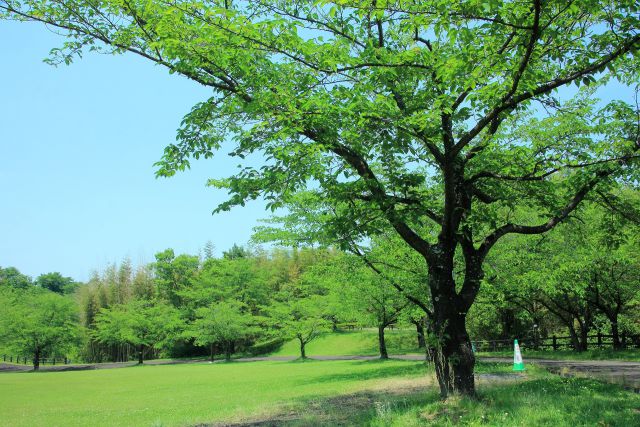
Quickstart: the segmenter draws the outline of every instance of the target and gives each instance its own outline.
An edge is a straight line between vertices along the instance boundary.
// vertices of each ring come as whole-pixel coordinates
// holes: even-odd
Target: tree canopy
[[[67,350],[78,341],[79,335],[77,308],[72,300],[48,291],[43,291],[36,288],[23,292],[0,290],[0,304],[3,308],[3,313],[0,317],[0,344],[6,348],[31,357],[35,371],[39,369],[41,358],[46,357],[52,357],[65,355]]]

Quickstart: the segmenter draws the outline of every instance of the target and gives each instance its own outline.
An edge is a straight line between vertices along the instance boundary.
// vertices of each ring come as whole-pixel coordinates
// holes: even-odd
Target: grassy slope
[[[378,343],[377,330],[362,330],[360,331],[331,333],[325,334],[310,342],[306,347],[306,354],[310,357],[324,355],[374,355],[379,354],[378,349]],[[417,342],[414,331],[406,330],[390,330],[385,333],[387,347],[389,354],[423,353],[417,347]],[[269,354],[273,356],[299,356],[299,344],[297,340],[293,340],[286,343],[277,351]]]
[[[190,425],[217,420],[237,418],[246,415],[267,414],[281,409],[290,402],[354,392],[380,382],[389,377],[423,376],[425,368],[420,363],[400,361],[381,362],[334,361],[330,362],[269,362],[148,366],[92,371],[37,373],[0,373],[0,412],[3,426],[59,426]]]

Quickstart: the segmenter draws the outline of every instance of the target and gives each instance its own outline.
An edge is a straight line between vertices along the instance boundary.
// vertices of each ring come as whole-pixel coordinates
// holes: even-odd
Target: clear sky
[[[234,171],[238,161],[221,153],[217,158],[193,163],[192,169],[168,179],[155,179],[153,163],[160,159],[164,147],[175,140],[175,132],[183,116],[196,102],[206,99],[211,92],[205,88],[132,55],[109,56],[89,53],[69,66],[52,67],[42,62],[50,48],[61,45],[62,39],[40,24],[0,21],[0,51],[2,55],[0,105],[0,267],[12,266],[33,277],[45,272],[58,271],[77,280],[87,280],[92,269],[100,269],[127,256],[135,263],[151,262],[155,253],[169,247],[180,253],[197,254],[208,240],[214,242],[218,256],[234,243],[246,243],[257,220],[269,216],[260,201],[226,213],[211,216],[211,210],[226,197],[225,192],[205,187],[207,178],[225,176]]]

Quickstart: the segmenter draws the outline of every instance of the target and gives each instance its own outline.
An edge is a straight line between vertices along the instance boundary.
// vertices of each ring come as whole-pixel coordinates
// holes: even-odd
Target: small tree
[[[281,333],[284,338],[298,340],[301,359],[306,359],[306,345],[318,337],[323,333],[331,330],[331,322],[326,319],[324,309],[325,301],[322,296],[315,295],[304,298],[292,299],[276,303],[270,309],[270,316],[274,327]]]
[[[128,303],[114,306],[109,309],[102,309],[95,319],[95,326],[94,337],[99,341],[106,344],[128,344],[137,348],[138,363],[143,364],[145,351],[150,348],[162,349],[180,337],[184,328],[179,312],[174,308],[164,303],[158,303],[154,304],[146,301],[133,300]]]
[[[4,313],[0,318],[0,340],[7,348],[32,358],[34,370],[38,370],[42,357],[63,354],[77,341],[79,329],[77,312],[75,304],[69,299],[48,291],[34,290],[27,292],[10,292],[4,291],[2,304]]]
[[[196,319],[191,328],[190,335],[195,338],[196,345],[210,346],[211,361],[214,361],[214,346],[218,344],[222,345],[225,355],[225,359],[229,361],[237,342],[242,339],[255,332],[254,323],[251,315],[243,312],[244,306],[241,302],[231,300],[218,303],[213,303],[209,306],[200,308],[196,310]]]
[[[381,359],[389,359],[385,337],[385,329],[398,321],[401,313],[411,303],[407,299],[380,276],[376,274],[359,260],[354,257],[346,255],[340,259],[334,260],[334,268],[331,272],[335,277],[331,290],[332,294],[336,294],[334,298],[339,298],[344,306],[353,313],[360,323],[368,326],[375,325],[378,331],[378,346]],[[325,274],[330,272],[325,270]]]

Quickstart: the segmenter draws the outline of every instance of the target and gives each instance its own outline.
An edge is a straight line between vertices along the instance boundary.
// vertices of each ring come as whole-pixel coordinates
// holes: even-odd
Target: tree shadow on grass
[[[298,402],[287,411],[269,418],[233,423],[225,423],[206,425],[208,427],[261,427],[282,426],[286,427],[321,426],[354,426],[369,425],[371,421],[390,411],[410,410],[416,408],[433,399],[437,399],[437,395],[423,386],[411,386],[389,391],[366,391],[333,397],[311,397]],[[196,427],[205,427],[204,424]]]
[[[570,427],[599,425],[627,427],[640,425],[640,395],[628,392],[617,386],[583,378],[561,378],[554,375],[525,381],[479,384],[479,399],[453,397],[445,402],[440,401],[436,392],[436,388],[414,379],[401,379],[396,383],[383,383],[385,390],[371,390],[333,397],[313,397],[294,402],[285,410],[274,416],[231,424],[212,424],[217,426],[252,427],[281,426],[289,427],[310,426],[377,426],[400,425],[423,426],[481,425],[502,426],[565,426]]]

